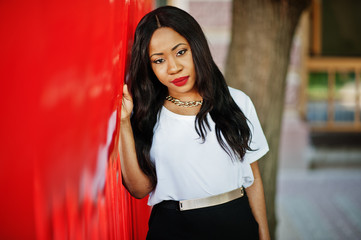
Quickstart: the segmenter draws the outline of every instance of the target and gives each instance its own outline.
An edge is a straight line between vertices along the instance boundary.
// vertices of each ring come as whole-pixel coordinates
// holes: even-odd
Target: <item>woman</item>
[[[149,194],[148,204],[153,207],[149,223],[148,239],[269,239],[263,187],[257,161],[261,157],[268,151],[268,146],[251,100],[241,91],[227,87],[225,80],[213,60],[205,37],[198,23],[187,13],[175,7],[166,6],[157,9],[144,16],[137,27],[132,51],[129,75],[130,93],[126,84],[123,90],[123,104],[121,114],[120,146],[122,154],[122,174],[124,185],[135,198],[143,198]]]

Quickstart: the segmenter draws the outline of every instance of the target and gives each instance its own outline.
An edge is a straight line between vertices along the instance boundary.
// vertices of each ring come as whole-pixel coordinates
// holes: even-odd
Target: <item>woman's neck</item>
[[[180,106],[171,101],[165,100],[163,105],[170,111],[181,115],[197,115],[202,105],[192,106],[190,107]],[[188,101],[196,101],[192,99],[191,99]],[[197,98],[200,99],[202,98]]]
[[[202,100],[202,98],[198,91],[194,89],[188,92],[182,92],[168,91],[168,95],[172,97],[180,100],[181,101],[185,101],[183,102],[190,101],[198,101]]]

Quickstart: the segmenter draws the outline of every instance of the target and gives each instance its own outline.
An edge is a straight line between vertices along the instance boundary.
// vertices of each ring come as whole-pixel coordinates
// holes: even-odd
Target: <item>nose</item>
[[[168,74],[171,74],[172,75],[177,73],[181,71],[183,67],[182,64],[181,64],[177,61],[178,60],[174,58],[170,58],[168,61]]]

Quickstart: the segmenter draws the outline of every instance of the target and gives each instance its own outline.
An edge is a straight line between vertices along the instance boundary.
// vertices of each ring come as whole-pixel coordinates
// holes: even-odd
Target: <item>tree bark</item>
[[[228,55],[225,74],[228,84],[233,87],[240,89],[250,96],[255,106],[270,147],[270,151],[260,163],[261,172],[264,184],[268,218],[270,230],[271,238],[275,239],[276,222],[275,207],[276,180],[278,164],[278,151],[283,108],[284,104],[285,86],[291,45],[294,33],[301,14],[308,6],[312,0],[233,0],[232,35]]]

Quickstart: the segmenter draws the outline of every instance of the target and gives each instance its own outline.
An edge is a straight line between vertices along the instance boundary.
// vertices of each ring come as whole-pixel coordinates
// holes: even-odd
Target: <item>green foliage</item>
[[[326,72],[312,72],[309,74],[309,78],[307,90],[308,99],[311,101],[322,101],[327,100],[328,96],[328,73]],[[351,72],[347,73],[341,72],[337,72],[335,78],[335,99],[339,98],[340,92],[341,89],[347,85],[345,84],[354,83],[355,81],[355,73]]]

